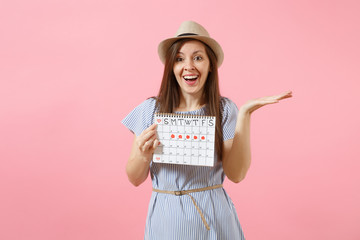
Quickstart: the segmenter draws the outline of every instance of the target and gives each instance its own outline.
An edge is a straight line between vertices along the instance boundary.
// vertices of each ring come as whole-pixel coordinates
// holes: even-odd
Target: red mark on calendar
[[[182,135],[179,135],[179,139],[182,139]]]
[[[197,136],[194,136],[195,141],[197,138]]]
[[[201,139],[204,140],[205,140],[205,136],[202,136]]]
[[[175,138],[175,135],[173,134],[172,133],[171,138]]]
[[[161,121],[161,119],[157,119],[157,122],[160,123]]]
[[[186,139],[190,139],[190,136],[188,135],[187,134]]]

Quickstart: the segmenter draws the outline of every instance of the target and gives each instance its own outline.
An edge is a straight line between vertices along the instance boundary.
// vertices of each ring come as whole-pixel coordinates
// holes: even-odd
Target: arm
[[[245,177],[248,170],[250,166],[251,160],[250,137],[250,123],[251,113],[259,108],[268,104],[276,103],[283,99],[287,98],[292,97],[292,92],[287,92],[282,94],[273,96],[260,98],[249,101],[240,107],[237,119],[234,138],[231,140],[224,141],[223,150],[223,168],[226,175],[230,180],[236,183],[242,181]]]
[[[154,124],[142,132],[139,136],[135,136],[132,147],[130,155],[126,167],[126,172],[128,176],[129,181],[135,186],[139,186],[141,184],[146,180],[149,173],[150,163],[152,159],[152,155],[156,147],[158,146],[159,142],[156,136],[156,124]]]
[[[240,109],[238,116],[236,125],[234,138],[223,142],[223,168],[226,175],[231,181],[237,183],[244,179],[248,170],[250,166],[251,161],[250,142],[250,114],[244,112]]]

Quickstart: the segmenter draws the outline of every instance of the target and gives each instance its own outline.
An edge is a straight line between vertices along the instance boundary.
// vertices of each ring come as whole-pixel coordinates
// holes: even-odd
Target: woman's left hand
[[[265,105],[269,104],[278,103],[280,100],[292,97],[292,92],[290,91],[288,91],[281,94],[272,96],[263,97],[247,101],[244,105],[241,106],[240,111],[240,112],[244,113],[248,113],[250,114],[254,111]]]

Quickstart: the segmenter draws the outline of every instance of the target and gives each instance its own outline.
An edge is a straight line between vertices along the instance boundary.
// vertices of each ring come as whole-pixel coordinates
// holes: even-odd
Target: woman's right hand
[[[152,159],[152,155],[154,151],[159,144],[159,140],[157,138],[156,130],[157,124],[153,124],[148,128],[143,131],[139,136],[135,136],[132,147],[129,159],[127,163],[126,170],[129,180],[133,185],[138,186],[146,180],[149,173],[150,163]]]
[[[152,158],[152,154],[153,154],[156,148],[160,143],[158,139],[157,138],[156,130],[157,124],[155,123],[150,126],[150,127],[146,129],[138,136],[137,136],[135,141],[137,145],[137,147],[139,151],[138,153],[140,154],[142,159],[146,162],[150,162]]]

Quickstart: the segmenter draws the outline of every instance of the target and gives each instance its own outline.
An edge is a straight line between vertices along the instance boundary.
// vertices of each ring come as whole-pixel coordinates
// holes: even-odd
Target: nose
[[[189,61],[186,61],[184,66],[184,70],[189,71],[190,70],[194,70],[195,68],[193,62],[191,60],[187,60]]]

